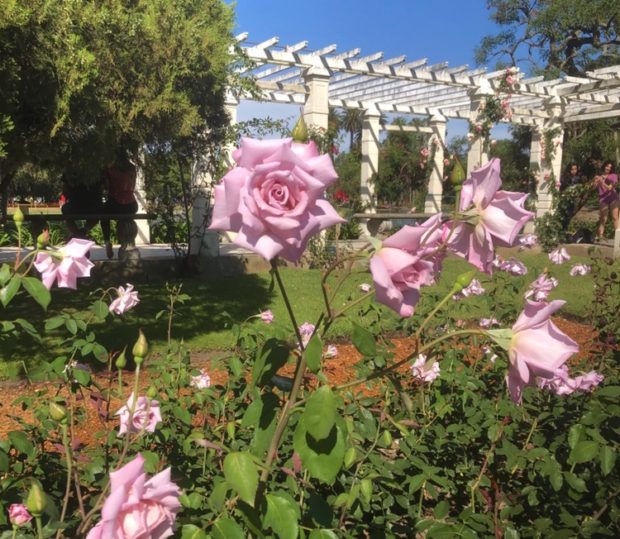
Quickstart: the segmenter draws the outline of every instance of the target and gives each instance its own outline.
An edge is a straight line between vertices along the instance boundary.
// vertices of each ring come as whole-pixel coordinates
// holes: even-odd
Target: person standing
[[[612,161],[605,161],[602,168],[602,173],[594,177],[594,184],[598,190],[600,215],[599,214],[598,237],[600,239],[604,238],[604,232],[609,213],[611,214],[614,224],[614,228],[618,229],[620,198],[616,189],[618,182],[617,174],[614,173],[614,167]]]
[[[122,214],[131,215],[137,213],[138,209],[138,204],[135,195],[135,189],[137,173],[137,169],[129,159],[125,150],[121,148],[117,153],[117,157],[114,163],[103,171],[103,175],[104,185],[107,190],[107,198],[103,205],[104,213],[115,214]],[[114,253],[110,237],[110,219],[101,219],[101,225],[105,242],[106,254],[108,258],[113,258]]]

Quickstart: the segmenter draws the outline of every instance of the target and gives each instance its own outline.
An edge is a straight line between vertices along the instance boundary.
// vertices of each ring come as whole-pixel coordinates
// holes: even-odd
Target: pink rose
[[[303,347],[307,346],[307,345],[315,331],[315,325],[308,322],[304,322],[298,329],[300,334],[302,338]]]
[[[140,300],[137,291],[133,291],[133,284],[128,284],[126,289],[120,286],[116,289],[117,294],[117,298],[113,300],[109,307],[109,311],[119,315],[123,314],[137,305]]]
[[[73,238],[67,244],[55,251],[53,255],[48,251],[39,252],[36,257],[34,264],[35,268],[41,273],[41,280],[46,287],[50,290],[56,279],[59,287],[77,289],[77,278],[90,276],[90,270],[94,265],[86,256],[88,252],[95,243],[87,240]]]
[[[534,383],[536,377],[550,379],[554,378],[558,369],[566,362],[568,358],[579,350],[578,345],[554,325],[550,318],[553,313],[564,305],[564,301],[558,300],[548,303],[527,301],[525,308],[512,328],[512,337],[509,344],[508,353],[510,364],[506,380],[512,399],[517,403],[521,401],[523,387]]]
[[[526,234],[519,238],[519,244],[523,247],[531,248],[532,247],[536,246],[538,242],[538,237],[534,234],[528,233],[530,234]]]
[[[548,256],[550,261],[556,264],[561,264],[566,261],[570,260],[571,257],[563,246],[550,252]]]
[[[590,391],[599,385],[605,378],[595,371],[591,371],[583,375],[580,375],[574,378],[570,377],[567,365],[563,365],[554,372],[554,377],[549,379],[538,378],[538,386],[542,389],[547,389],[559,395],[566,395],[571,394],[576,391],[580,391],[585,392]]]
[[[23,526],[32,520],[32,516],[29,512],[24,504],[11,504],[9,508],[9,519],[12,525],[18,527]]]
[[[424,354],[420,354],[414,363],[411,368],[413,377],[421,381],[430,383],[440,376],[440,368],[438,362],[434,360],[430,366],[427,362],[427,358]]]
[[[259,314],[260,319],[265,323],[267,324],[271,324],[274,320],[274,316],[271,310],[265,310]]]
[[[534,301],[542,301],[546,300],[551,290],[558,285],[558,280],[552,277],[548,277],[546,273],[542,273],[536,280],[531,283],[524,296],[526,298],[533,296]]]
[[[192,376],[190,382],[190,386],[194,387],[198,389],[204,389],[210,387],[211,383],[211,379],[205,369],[201,369],[200,374],[195,376]]]
[[[500,270],[505,271],[514,275],[526,275],[528,272],[527,268],[522,262],[518,260],[513,257],[509,259],[502,262],[499,267]]]
[[[338,356],[338,351],[335,345],[328,345],[323,357],[326,359],[332,359]]]
[[[440,260],[437,254],[437,248],[442,238],[441,213],[432,217],[420,226],[411,226],[407,225],[385,240],[380,248],[370,260],[370,268],[376,289],[376,300],[397,312],[403,317],[412,316],[420,295],[419,291],[422,286],[433,284],[435,279],[435,274],[439,268]]]
[[[582,276],[587,274],[590,273],[591,269],[589,265],[583,264],[575,264],[570,270],[569,272],[570,276],[578,276],[578,275]]]
[[[527,221],[533,217],[533,213],[524,209],[527,194],[499,190],[501,185],[500,172],[500,160],[492,159],[489,163],[472,172],[470,177],[463,183],[460,204],[460,210],[464,215],[463,219],[456,223],[450,247],[456,254],[465,258],[481,271],[489,272],[494,258],[494,246],[512,246],[515,242],[518,234]]]
[[[127,402],[127,404],[118,410],[115,415],[120,416],[120,421],[119,436],[127,433],[144,431],[154,432],[157,424],[162,421],[158,400],[150,400],[144,396],[136,398],[134,403],[134,395],[133,391]]]
[[[170,480],[170,467],[149,479],[144,470],[144,459],[139,453],[136,458],[118,470],[110,474],[111,482],[111,489],[101,511],[101,521],[89,532],[87,539],[162,539],[173,535],[176,515],[181,506],[178,499],[181,493],[179,487]]]
[[[324,197],[325,189],[338,178],[329,155],[319,155],[315,143],[301,144],[293,143],[292,139],[270,140],[262,141],[243,137],[239,148],[232,154],[238,166],[225,175],[221,183],[215,187],[215,202],[210,229],[237,232],[234,243],[258,253],[269,261],[278,255],[294,262],[299,260],[311,236],[332,225],[345,222]]]

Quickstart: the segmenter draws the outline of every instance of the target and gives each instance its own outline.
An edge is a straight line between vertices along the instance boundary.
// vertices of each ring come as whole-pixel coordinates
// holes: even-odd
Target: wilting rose
[[[238,166],[227,173],[220,184],[215,187],[215,202],[210,229],[238,232],[233,243],[256,252],[268,260],[280,255],[290,261],[298,261],[312,235],[332,225],[345,222],[324,197],[325,189],[338,178],[329,155],[320,155],[314,143],[298,144],[289,139],[262,141],[243,137],[239,148],[232,154]]]
[[[181,505],[178,499],[181,493],[177,485],[170,480],[170,467],[149,479],[144,470],[144,459],[139,453],[136,458],[115,472],[110,473],[110,493],[103,506],[101,513],[101,521],[89,532],[87,539],[162,539],[173,535],[176,515]]]
[[[570,276],[582,276],[587,274],[590,273],[591,269],[589,265],[583,264],[575,264],[570,270],[569,272]]]
[[[132,392],[126,404],[114,414],[120,416],[120,422],[119,435],[144,430],[150,432],[154,432],[158,423],[162,421],[159,405],[158,401],[150,399],[144,396],[136,398],[134,403],[134,395]]]
[[[120,286],[116,289],[117,297],[111,303],[108,310],[119,315],[123,314],[137,305],[140,300],[137,291],[133,290],[133,285],[128,283],[125,288]]]
[[[190,382],[190,386],[194,387],[198,389],[204,389],[210,387],[211,383],[211,379],[205,369],[201,369],[200,374],[195,376],[192,376]]]
[[[86,277],[90,276],[90,270],[94,265],[86,256],[88,252],[96,243],[88,240],[74,238],[52,255],[47,251],[38,252],[34,264],[35,268],[41,273],[41,280],[46,287],[50,289],[56,280],[59,287],[77,289],[77,278]]]
[[[550,261],[556,264],[561,264],[567,261],[571,258],[565,248],[561,247],[550,252],[548,256]]]
[[[546,300],[551,290],[558,285],[558,281],[553,277],[548,276],[546,273],[542,273],[536,280],[531,283],[524,296],[528,298],[532,296],[535,301],[542,301]]]

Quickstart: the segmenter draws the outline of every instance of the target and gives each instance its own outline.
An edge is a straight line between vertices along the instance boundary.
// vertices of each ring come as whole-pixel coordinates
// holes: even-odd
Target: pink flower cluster
[[[181,492],[178,486],[172,481],[170,467],[149,479],[144,470],[144,459],[139,453],[136,458],[118,470],[110,473],[110,493],[102,507],[101,520],[87,535],[87,539],[97,539],[166,538],[174,534],[176,515],[181,506],[179,499]]]

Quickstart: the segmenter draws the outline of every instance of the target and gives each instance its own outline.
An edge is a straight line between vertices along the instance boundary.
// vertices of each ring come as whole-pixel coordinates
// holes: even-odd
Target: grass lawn
[[[255,317],[261,310],[272,309],[277,323],[289,324],[283,300],[269,273],[261,273],[211,280],[196,278],[183,280],[183,291],[192,299],[178,306],[172,332],[174,339],[183,339],[192,351],[222,349],[232,345],[231,324]],[[165,348],[167,332],[167,316],[155,317],[167,306],[166,283],[135,284],[142,302],[124,320],[118,317],[93,327],[98,341],[109,349],[118,350],[126,344],[132,345],[137,336],[138,328],[142,328],[155,351]],[[30,299],[22,301],[17,299],[1,312],[4,320],[11,320],[20,317],[30,321],[43,334],[43,341],[40,345],[27,336],[0,341],[0,378],[13,378],[22,368],[22,362],[29,368],[67,353],[67,346],[62,344],[67,332],[55,331],[45,336],[43,329],[46,314]],[[529,274],[523,277],[511,277],[511,282],[522,292],[546,266],[561,284],[551,294],[551,299],[561,298],[568,301],[562,312],[566,315],[585,319],[592,300],[592,276],[570,277],[567,272],[575,262],[588,262],[586,258],[574,257],[569,263],[559,266],[550,263],[546,254],[532,254],[524,251],[518,257],[529,267]],[[316,321],[323,308],[319,271],[283,268],[281,273],[299,323]],[[99,297],[94,285],[80,280],[79,290],[55,289],[49,311],[51,317],[66,309],[75,313]],[[446,294],[458,274],[471,270],[468,263],[458,259],[446,259],[440,280],[436,286],[424,289],[423,294]],[[372,283],[369,274],[359,272],[344,283],[335,303],[336,309],[362,294],[358,286],[364,282]],[[358,319],[358,309],[351,309],[348,313],[349,318],[336,321],[329,333],[332,339],[347,337],[351,329],[350,318],[364,324],[366,321]],[[479,317],[488,313],[488,299],[472,298],[470,312],[463,317]],[[383,325],[389,329],[397,329],[400,317],[388,309],[380,307]],[[477,276],[485,284],[491,277],[481,274]],[[515,296],[515,301],[521,301],[523,295]],[[253,323],[262,324],[259,319]]]

